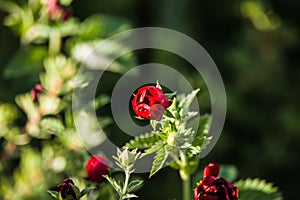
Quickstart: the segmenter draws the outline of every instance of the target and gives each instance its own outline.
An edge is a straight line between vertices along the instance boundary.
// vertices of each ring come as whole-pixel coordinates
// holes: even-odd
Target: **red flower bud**
[[[69,178],[66,178],[62,183],[57,186],[58,188],[61,199],[68,199],[77,200],[79,198],[80,194],[79,189],[75,186],[73,181]]]
[[[145,86],[140,88],[139,88],[137,92],[132,100],[132,106],[134,111],[137,115],[138,116],[147,119],[160,120],[162,117],[164,110],[165,109],[170,106],[171,103],[162,91],[162,90],[157,87],[151,86]]]
[[[210,163],[209,163],[207,167],[205,167],[204,172],[204,177],[208,176],[212,176],[217,177],[219,173],[220,168],[218,164],[214,162]]]
[[[34,88],[32,89],[30,95],[31,93],[31,96],[32,100],[36,103],[38,100],[40,94],[43,90],[43,86],[40,84],[36,84]]]
[[[60,4],[58,0],[48,0],[46,4],[46,8],[49,14],[49,18],[52,20],[59,19],[63,21],[66,21],[71,15],[70,11],[65,7]]]
[[[200,181],[194,191],[194,200],[237,200],[238,198],[238,188],[236,187],[225,179],[223,178],[218,177],[219,169],[219,165],[216,163],[210,163],[204,170],[204,177],[202,181]]]
[[[92,156],[88,161],[86,165],[86,170],[89,181],[101,183],[105,180],[103,176],[103,175],[107,175],[109,172],[108,168],[108,164],[107,160],[103,157],[102,156],[92,155]]]

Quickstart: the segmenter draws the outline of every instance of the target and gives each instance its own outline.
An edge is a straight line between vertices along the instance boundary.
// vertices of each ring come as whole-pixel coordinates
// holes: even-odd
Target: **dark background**
[[[225,1],[169,0],[162,1],[154,0],[124,0],[108,1],[90,0],[88,1],[76,1],[72,3],[74,15],[82,19],[94,13],[103,13],[127,19],[133,27],[156,26],[173,29],[188,35],[200,43],[208,52],[220,70],[227,91],[227,116],[223,133],[215,147],[208,156],[202,160],[198,170],[202,169],[208,162],[213,161],[235,165],[239,171],[239,178],[254,177],[261,177],[273,182],[280,187],[285,199],[298,199],[299,178],[300,126],[300,59],[300,50],[299,46],[300,38],[300,1],[295,0],[283,1],[252,1],[261,7],[260,11],[251,10],[255,14],[260,14],[260,18],[251,18],[243,10],[246,1],[229,0]],[[139,193],[140,199],[180,199],[180,180],[176,171],[165,168],[150,180],[147,180],[143,188]],[[18,49],[18,40],[9,29],[1,25],[0,30],[0,74],[11,53]],[[21,81],[0,78],[0,101],[14,101],[14,95],[28,90],[29,86],[24,83],[20,86]],[[172,61],[161,51],[148,58],[141,58],[142,62],[160,60],[164,63],[172,66]],[[187,76],[193,77],[190,72],[187,68]],[[5,14],[0,14],[2,20]],[[181,61],[175,65],[181,65]]]

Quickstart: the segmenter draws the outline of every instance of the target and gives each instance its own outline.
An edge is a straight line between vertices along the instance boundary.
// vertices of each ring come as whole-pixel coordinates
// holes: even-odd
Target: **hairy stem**
[[[122,200],[124,195],[126,195],[127,191],[128,184],[129,182],[130,174],[128,170],[126,170],[125,173],[125,178],[124,185],[123,189],[122,194],[120,197],[120,200]]]

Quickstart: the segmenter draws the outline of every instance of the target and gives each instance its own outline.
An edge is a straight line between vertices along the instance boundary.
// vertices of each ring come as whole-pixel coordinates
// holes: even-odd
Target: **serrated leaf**
[[[196,112],[192,111],[193,112],[188,112],[184,117],[182,120],[185,121],[187,121],[194,117],[198,115],[200,113]]]
[[[120,184],[117,183],[117,181],[107,175],[102,176],[107,180],[108,180],[108,181],[118,194],[121,195],[122,193],[122,186],[121,188]]]
[[[205,116],[201,116],[199,122],[199,127],[194,139],[193,143],[191,144],[194,146],[200,146],[204,141],[205,137],[208,133],[210,128],[211,120],[211,116],[209,115],[203,115]]]
[[[146,134],[135,138],[132,140],[131,140],[126,144],[124,145],[130,149],[136,149],[136,148],[141,150],[146,149],[152,146],[157,142],[158,142],[160,138],[159,137],[158,135],[151,133],[146,133]]]
[[[46,58],[47,54],[47,49],[43,47],[29,47],[21,49],[11,58],[11,59],[5,68],[3,73],[6,78],[15,78],[34,73],[38,74],[42,71],[43,67],[43,60]]]
[[[162,141],[159,141],[153,145],[149,148],[145,150],[145,151],[142,155],[143,158],[145,156],[151,154],[160,150],[164,145]]]
[[[181,99],[180,100],[179,104],[179,108],[181,108],[181,117],[185,117],[189,111],[189,108],[192,103],[196,97],[197,93],[201,90],[199,89],[195,89],[197,90],[194,90],[183,98]]]
[[[168,157],[168,150],[167,152],[166,146],[164,146],[158,150],[155,157],[154,158],[153,165],[152,163],[152,168],[150,173],[150,177],[157,173],[163,166],[166,161]]]
[[[59,199],[59,192],[55,191],[48,190],[47,192],[54,198],[57,199]]]
[[[264,180],[258,179],[259,178],[255,179],[252,179],[240,180],[234,183],[235,186],[238,187],[239,193],[239,200],[256,200],[260,199],[267,200],[282,200],[283,198],[277,187],[274,187],[272,183],[268,183]]]
[[[141,179],[135,179],[129,182],[131,183],[128,184],[128,188],[127,190],[130,194],[130,192],[134,192],[140,188],[141,186],[142,188],[143,180]]]
[[[94,190],[98,187],[88,187],[84,189],[80,192],[80,197],[81,197],[90,192],[93,190]]]

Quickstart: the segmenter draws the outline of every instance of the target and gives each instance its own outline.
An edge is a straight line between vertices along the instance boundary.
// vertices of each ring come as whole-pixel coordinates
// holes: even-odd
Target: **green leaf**
[[[123,31],[128,30],[131,28],[129,24],[125,20],[118,18],[105,15],[101,15],[97,14],[98,15],[93,15],[89,17],[83,21],[79,28],[79,35],[84,39],[93,39],[97,37],[101,37],[104,38],[109,37],[115,34]]]
[[[121,185],[117,183],[117,181],[107,175],[104,175],[103,177],[108,180],[108,181],[115,190],[119,195],[120,197],[122,194],[122,189]]]
[[[134,194],[124,194],[126,195],[122,196],[122,199],[128,199],[132,198],[136,198],[139,197]]]
[[[234,182],[232,181],[236,180],[237,176],[238,176],[238,172],[237,168],[233,165],[229,165],[225,164],[226,165],[221,164],[223,165],[220,165],[220,169],[219,176],[224,178],[230,182]]]
[[[48,190],[47,192],[54,198],[57,199],[59,199],[59,192],[55,191]]]
[[[267,200],[282,200],[283,198],[277,187],[274,187],[272,183],[268,183],[264,180],[258,179],[259,178],[255,179],[252,179],[240,180],[234,183],[235,186],[238,187],[239,193],[239,200],[256,200],[260,199]]]
[[[158,150],[155,157],[154,158],[154,159],[151,171],[150,173],[150,177],[157,173],[163,166],[168,157],[168,152],[166,148],[166,146],[164,146]]]
[[[110,97],[107,95],[103,95],[105,94],[101,95],[95,98],[93,102],[92,103],[95,110],[99,109],[100,108],[109,103],[110,103]]]
[[[55,118],[49,117],[47,118],[42,119],[40,123],[41,131],[50,134],[56,134],[63,133],[63,132],[65,129],[64,125],[62,124],[61,120]]]
[[[193,142],[192,145],[195,146],[200,146],[205,141],[205,137],[208,133],[210,128],[211,120],[211,116],[209,115],[203,115],[205,116],[201,116],[199,122],[199,127]]]
[[[43,47],[25,47],[27,48],[20,49],[11,59],[7,65],[4,70],[4,76],[7,78],[15,78],[35,73],[37,74],[42,71],[43,67],[43,61],[47,55],[47,49]]]
[[[166,97],[170,100],[171,99],[175,96],[177,92],[176,91],[172,93],[164,93]]]
[[[159,139],[160,139],[158,135],[151,133],[145,133],[147,134],[134,138],[134,139],[129,141],[125,146],[129,148],[130,149],[136,149],[136,148],[141,150],[149,148],[155,144],[155,143],[159,141]]]
[[[193,90],[190,94],[187,95],[183,98],[179,100],[179,108],[181,108],[181,117],[185,117],[189,111],[190,106],[196,97],[197,93],[201,90],[199,89],[195,89],[197,90]]]
[[[130,194],[130,192],[134,192],[138,190],[138,189],[142,187],[143,181],[142,179],[135,179],[129,182],[131,183],[128,184],[128,188],[127,190]]]
[[[164,145],[162,141],[159,141],[153,145],[149,148],[145,150],[145,151],[142,155],[143,158],[145,156],[151,154],[158,151],[162,148],[163,148]]]
[[[16,100],[15,98],[17,104],[26,114],[29,119],[32,116],[38,116],[39,114],[39,110],[37,106],[34,103],[30,94],[28,93],[24,94],[23,94],[16,96]]]
[[[97,187],[88,187],[84,189],[80,192],[80,197],[81,197],[90,192],[93,190],[97,189]]]

